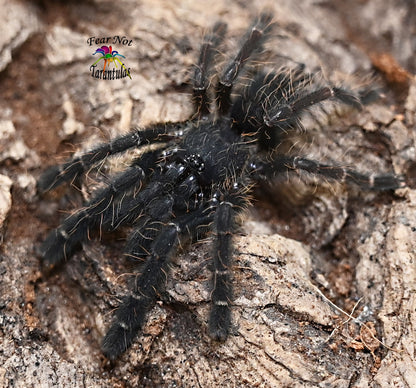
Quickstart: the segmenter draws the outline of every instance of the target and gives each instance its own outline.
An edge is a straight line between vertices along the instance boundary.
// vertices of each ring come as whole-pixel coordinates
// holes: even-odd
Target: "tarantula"
[[[140,263],[129,296],[125,297],[115,314],[114,320],[102,343],[102,352],[110,359],[115,359],[128,348],[142,327],[147,313],[154,305],[166,282],[169,270],[169,263],[181,239],[196,240],[212,231],[213,236],[213,270],[209,334],[213,339],[223,341],[229,333],[231,322],[232,289],[231,280],[232,252],[232,237],[237,227],[236,217],[248,206],[253,185],[262,181],[272,181],[280,175],[301,171],[333,180],[355,184],[364,189],[381,190],[395,189],[403,186],[403,179],[393,174],[367,175],[344,167],[327,165],[301,156],[293,156],[276,149],[289,131],[302,129],[300,118],[305,112],[327,100],[337,101],[359,109],[368,93],[355,93],[344,88],[319,83],[298,64],[291,70],[284,68],[274,72],[252,71],[249,84],[242,87],[236,97],[232,97],[235,82],[252,55],[259,54],[273,27],[271,14],[263,13],[254,22],[243,37],[239,51],[218,76],[213,93],[209,87],[215,54],[225,35],[226,23],[218,22],[204,39],[197,64],[194,69],[192,102],[196,113],[186,121],[154,124],[146,128],[134,130],[69,161],[59,166],[54,166],[45,171],[38,181],[39,192],[51,190],[66,181],[73,180],[108,157],[135,147],[143,149],[142,155],[134,159],[128,168],[111,179],[110,183],[95,191],[85,206],[65,219],[61,226],[51,232],[41,246],[40,251],[44,261],[52,266],[71,256],[89,237],[91,230],[114,231],[125,225],[132,226],[132,231],[127,240],[125,254]],[[153,143],[162,143],[160,148],[145,147]]]

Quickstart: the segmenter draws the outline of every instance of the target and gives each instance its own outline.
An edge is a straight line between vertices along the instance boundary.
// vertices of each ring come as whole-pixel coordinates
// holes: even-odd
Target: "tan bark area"
[[[1,224],[0,283],[0,386],[121,387],[141,386],[192,387],[416,387],[415,346],[416,314],[416,265],[415,250],[416,216],[415,130],[416,94],[414,51],[416,46],[415,9],[411,2],[387,0],[341,2],[287,1],[195,1],[46,1],[32,2],[0,0],[4,20],[0,26],[0,218]],[[329,116],[319,112],[305,120],[309,138],[301,153],[325,161],[337,161],[369,173],[392,171],[406,175],[410,187],[391,193],[364,193],[332,183],[291,180],[280,184],[279,190],[263,189],[243,221],[241,230],[235,238],[233,329],[226,343],[213,343],[207,334],[210,288],[210,239],[182,249],[174,260],[165,295],[149,315],[148,323],[134,345],[112,365],[100,354],[100,343],[124,289],[127,269],[123,261],[121,236],[91,242],[65,264],[46,277],[35,252],[47,232],[90,193],[85,184],[81,192],[67,187],[43,197],[36,195],[35,182],[43,168],[136,126],[144,126],[152,122],[186,120],[192,112],[187,84],[203,33],[219,19],[229,23],[223,58],[230,58],[243,31],[263,8],[272,11],[279,26],[267,46],[267,68],[304,63],[311,72],[321,68],[323,79],[356,85],[376,67],[383,98],[359,112],[328,108]],[[117,45],[133,77],[110,82],[92,78],[89,70],[96,46],[87,44],[90,37],[112,37],[116,35],[132,40],[132,46]],[[106,174],[125,166],[118,156],[102,169]],[[86,181],[91,185],[96,177],[90,175]]]

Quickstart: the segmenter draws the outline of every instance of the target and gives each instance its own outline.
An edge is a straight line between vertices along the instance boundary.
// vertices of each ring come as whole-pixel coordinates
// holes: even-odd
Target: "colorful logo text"
[[[126,67],[120,58],[125,58],[125,56],[120,54],[118,51],[112,49],[112,46],[103,45],[92,54],[94,55],[99,54],[102,56],[90,66],[91,76],[98,79],[112,80],[124,78],[128,76],[131,80],[130,69]],[[98,63],[103,60],[103,69],[98,69]],[[114,68],[110,70],[110,64],[114,64]],[[119,64],[120,68],[117,68]]]

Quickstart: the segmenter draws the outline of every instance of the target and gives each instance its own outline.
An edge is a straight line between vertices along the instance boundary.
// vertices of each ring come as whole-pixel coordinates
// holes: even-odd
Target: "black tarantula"
[[[393,174],[368,175],[346,168],[328,165],[300,156],[292,156],[276,149],[289,131],[302,128],[300,121],[302,114],[326,100],[338,101],[359,109],[369,92],[354,93],[344,88],[319,84],[298,64],[292,70],[282,69],[275,72],[256,71],[249,82],[235,98],[231,97],[235,81],[252,55],[260,53],[264,42],[272,30],[272,17],[265,12],[257,18],[245,34],[238,52],[222,71],[215,86],[215,100],[213,104],[209,92],[209,82],[215,54],[225,34],[226,24],[217,22],[210,33],[205,36],[193,77],[193,102],[196,113],[188,121],[156,124],[121,136],[59,166],[52,167],[45,171],[38,181],[39,191],[44,192],[76,178],[111,155],[123,152],[134,147],[143,147],[143,154],[134,160],[126,170],[113,178],[108,185],[96,190],[84,207],[66,218],[62,225],[51,232],[41,246],[41,255],[47,264],[54,265],[71,256],[89,237],[90,231],[98,229],[112,231],[126,225],[133,227],[126,244],[125,254],[140,263],[129,296],[125,297],[115,314],[114,320],[102,343],[102,352],[110,359],[115,359],[129,347],[143,325],[148,311],[153,307],[167,280],[170,258],[174,255],[180,240],[184,238],[195,240],[213,231],[213,271],[209,333],[213,339],[224,341],[229,333],[231,322],[232,287],[231,282],[232,250],[232,236],[237,227],[236,218],[247,207],[252,186],[261,181],[270,181],[283,174],[302,171],[328,179],[355,184],[364,189],[381,190],[396,189],[404,185],[401,178]],[[164,145],[156,149],[145,146],[159,142]]]

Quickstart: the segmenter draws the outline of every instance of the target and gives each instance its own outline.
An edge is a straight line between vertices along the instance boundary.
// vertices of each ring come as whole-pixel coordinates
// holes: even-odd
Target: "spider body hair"
[[[88,238],[90,231],[100,229],[112,232],[125,225],[133,228],[126,242],[125,255],[140,264],[131,286],[131,293],[124,298],[102,343],[102,351],[110,359],[115,359],[129,347],[143,326],[147,314],[156,302],[166,283],[170,261],[181,239],[197,240],[211,231],[214,235],[212,256],[213,268],[211,300],[212,304],[208,328],[210,336],[216,340],[225,340],[230,333],[232,295],[231,272],[233,251],[232,238],[237,226],[236,219],[249,204],[252,185],[262,181],[272,181],[283,174],[302,171],[328,179],[355,184],[364,189],[387,190],[403,187],[403,179],[393,174],[368,175],[340,166],[332,166],[300,156],[290,156],[275,149],[290,130],[300,130],[302,114],[330,99],[359,109],[368,93],[362,94],[329,85],[315,84],[313,76],[306,73],[303,66],[271,72],[257,72],[236,98],[231,96],[236,81],[247,62],[262,49],[262,45],[272,31],[272,16],[265,13],[256,19],[245,35],[235,56],[224,68],[215,87],[215,102],[209,96],[209,78],[213,65],[214,55],[225,35],[226,24],[218,22],[204,39],[198,61],[194,69],[192,102],[196,111],[189,120],[175,123],[162,123],[128,133],[44,172],[37,183],[40,192],[48,191],[67,181],[74,180],[109,156],[153,143],[163,143],[157,150],[144,150],[142,156],[135,159],[127,169],[110,180],[109,184],[95,191],[84,207],[67,217],[59,227],[51,232],[40,247],[41,256],[47,265],[54,265],[70,257]]]

